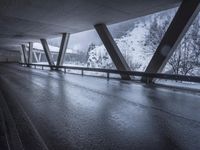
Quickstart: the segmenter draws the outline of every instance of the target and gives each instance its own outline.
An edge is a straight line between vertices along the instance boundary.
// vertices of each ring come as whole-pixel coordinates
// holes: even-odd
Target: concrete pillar
[[[33,52],[34,58],[38,64],[38,61],[39,63],[38,57],[36,53],[37,52]]]
[[[38,61],[40,62],[42,57],[42,53],[39,53]]]
[[[51,53],[46,39],[41,39],[41,43],[43,47],[45,53],[48,63],[51,67],[52,71],[53,70],[53,66],[55,66]]]
[[[63,66],[64,61],[65,57],[65,55],[67,48],[70,36],[70,34],[68,33],[63,33],[60,47],[58,58],[57,60],[57,64],[55,65],[59,66]]]
[[[33,43],[31,42],[29,42],[29,46],[28,57],[28,64],[32,64],[32,59],[33,47]]]
[[[24,59],[24,63],[28,64],[27,63],[27,54],[26,47],[23,43],[22,47],[22,51]]]
[[[21,48],[20,52],[21,58],[21,63],[25,63],[24,58],[23,50]]]
[[[173,20],[165,34],[162,40],[148,66],[145,72],[148,73],[160,73],[163,69],[166,64],[176,49],[178,45],[181,41],[185,34],[188,30],[191,25],[198,14],[200,9],[200,1],[198,0],[183,0],[183,1],[178,10]],[[146,82],[150,83],[155,81],[154,80],[153,78],[149,78],[143,77],[141,81]]]
[[[119,49],[113,38],[105,24],[98,24],[94,26],[103,43],[107,50],[113,62],[118,70],[123,71],[130,71],[130,69],[124,58]],[[121,74],[122,79],[129,80],[131,79],[129,75],[127,75]]]

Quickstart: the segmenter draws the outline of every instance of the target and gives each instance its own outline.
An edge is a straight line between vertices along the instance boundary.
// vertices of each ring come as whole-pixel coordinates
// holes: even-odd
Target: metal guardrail
[[[157,78],[155,79],[160,79],[171,80],[180,81],[193,82],[200,83],[200,77],[196,76],[191,76],[177,75],[165,74],[159,73],[153,74],[155,73],[149,73],[133,71],[122,71],[107,69],[91,68],[81,67],[63,66],[54,66],[39,64],[31,64],[19,63],[24,66],[37,68],[38,67],[42,67],[42,69],[47,68],[55,70],[64,69],[65,74],[66,72],[66,70],[80,70],[82,75],[84,75],[84,71],[90,72],[94,72],[105,73],[107,74],[107,78],[111,77],[110,76],[110,74],[116,74],[121,75],[119,74],[129,75],[135,77],[146,77],[148,79]]]

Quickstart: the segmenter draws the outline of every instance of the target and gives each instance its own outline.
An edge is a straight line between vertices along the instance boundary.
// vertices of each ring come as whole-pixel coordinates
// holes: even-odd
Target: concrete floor
[[[64,150],[68,149],[77,150],[99,150],[97,149],[114,150],[118,149],[125,150],[131,149],[136,150],[200,150],[200,93],[190,93],[161,88],[149,87],[141,84],[136,84],[132,82],[112,80],[107,81],[106,79],[68,74],[64,74],[53,72],[32,69],[20,67],[16,65],[0,65],[0,86],[6,100],[10,107],[11,111],[14,116],[19,132],[26,132],[27,128],[23,129],[23,119],[23,115],[19,115],[19,111],[23,112],[27,117],[38,137],[42,139],[45,145],[51,150]],[[28,148],[25,141],[26,136],[22,140]]]

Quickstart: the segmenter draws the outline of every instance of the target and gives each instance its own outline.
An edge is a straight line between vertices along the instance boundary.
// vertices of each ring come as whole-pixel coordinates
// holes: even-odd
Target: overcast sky
[[[93,43],[97,45],[101,44],[101,41],[98,36],[95,30],[88,30],[90,31],[79,32],[81,33],[72,34],[70,37],[69,45],[68,47],[72,49],[79,50],[87,50],[88,46],[92,43]]]

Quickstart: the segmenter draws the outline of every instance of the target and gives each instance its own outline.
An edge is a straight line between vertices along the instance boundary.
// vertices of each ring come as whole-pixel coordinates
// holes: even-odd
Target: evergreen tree
[[[92,56],[92,57],[91,59],[91,55],[95,55],[95,54],[96,53],[92,52],[95,48],[97,46],[93,43],[91,43],[88,48],[86,57],[87,63],[87,67],[91,67],[94,66],[93,63],[94,60],[96,60],[96,57]]]
[[[171,71],[168,71],[174,74],[189,75],[193,75],[195,74],[194,70],[198,70],[197,69],[200,65],[200,33],[199,28],[200,30],[200,25],[199,21],[200,17],[198,16],[197,18],[191,26],[189,30],[182,40],[177,49],[173,54],[171,58],[169,60],[167,65],[171,67]],[[173,16],[168,13],[164,14],[157,14],[156,16],[153,20],[149,27],[149,32],[146,37],[145,41],[145,45],[149,48],[147,52],[147,53],[151,54],[155,52],[169,25]],[[164,22],[160,22],[160,20],[164,20]],[[165,17],[165,18],[162,17],[166,16]]]
[[[167,29],[169,25],[171,20],[171,16],[167,16],[163,23],[159,23],[160,17],[162,16],[160,16],[161,14],[154,16],[153,22],[151,23],[149,28],[149,32],[146,37],[145,42],[145,46],[148,46],[150,50],[146,53],[152,53],[153,51],[153,54],[156,50]]]
[[[199,26],[200,28],[199,20],[199,16],[193,23],[190,28],[186,34],[183,38],[177,49],[174,53],[172,57],[171,59],[170,57],[169,63],[172,67],[173,71],[174,74],[189,75],[196,75],[196,74],[195,70],[199,70],[200,58],[200,37]]]

